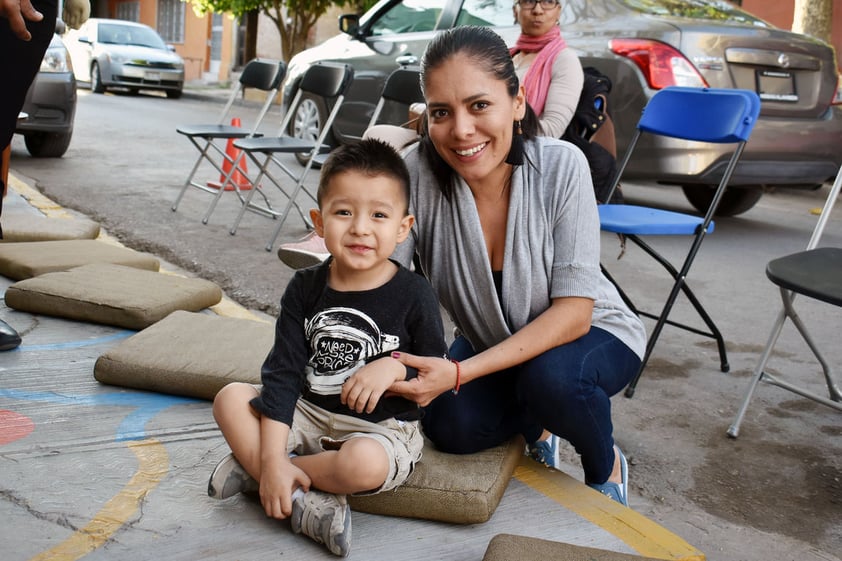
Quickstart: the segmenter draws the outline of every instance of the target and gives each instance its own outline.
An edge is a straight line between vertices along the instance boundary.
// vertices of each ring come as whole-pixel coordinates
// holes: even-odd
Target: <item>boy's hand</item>
[[[273,466],[263,466],[259,489],[260,500],[268,517],[283,519],[291,515],[292,509],[292,502],[291,495],[294,490],[299,487],[306,493],[309,489],[311,481],[304,471],[293,464],[289,458],[285,458]]]
[[[372,413],[384,392],[396,381],[405,379],[406,369],[401,363],[390,357],[384,357],[365,365],[344,382],[341,394],[341,402],[358,413]]]

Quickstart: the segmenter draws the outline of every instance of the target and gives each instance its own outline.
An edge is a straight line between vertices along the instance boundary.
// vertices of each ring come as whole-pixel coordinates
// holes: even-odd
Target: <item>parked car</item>
[[[76,84],[68,53],[59,35],[54,35],[43,59],[39,70],[27,93],[22,110],[25,117],[17,121],[16,132],[23,135],[27,151],[34,157],[60,157],[66,152],[72,137],[77,99]]]
[[[68,30],[65,38],[73,63],[76,79],[81,82],[89,82],[93,93],[104,93],[108,88],[121,87],[134,94],[141,90],[162,90],[170,98],[178,98],[182,95],[184,79],[184,60],[168,46],[156,31],[149,26],[135,22],[109,19],[91,18],[77,30]]]
[[[746,211],[760,199],[765,185],[817,186],[834,175],[842,162],[842,117],[835,56],[831,47],[817,39],[781,30],[722,0],[563,0],[560,24],[567,43],[578,52],[583,66],[594,66],[614,82],[608,105],[615,124],[619,154],[626,149],[645,104],[658,89],[671,85],[743,88],[757,91],[762,100],[761,116],[728,189],[719,207],[719,215],[734,215]],[[371,115],[386,76],[399,65],[417,65],[429,41],[439,30],[466,24],[492,26],[512,45],[520,32],[513,21],[512,0],[382,0],[362,16],[349,14],[339,17],[340,34],[291,58],[283,98],[290,100],[305,69],[317,60],[345,61],[354,67],[356,77],[330,133],[330,142],[337,144],[359,139]],[[702,147],[681,140],[657,144],[643,138],[625,177],[681,186],[687,199],[699,210],[706,210],[724,170],[730,146]],[[311,99],[293,122],[299,131],[319,130],[327,110],[324,100]],[[405,118],[406,112],[392,116],[395,123]]]

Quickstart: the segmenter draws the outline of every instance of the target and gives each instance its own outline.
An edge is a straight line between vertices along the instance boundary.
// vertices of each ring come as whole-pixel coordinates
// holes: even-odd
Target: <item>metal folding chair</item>
[[[713,217],[758,117],[760,109],[760,99],[752,90],[670,87],[656,92],[645,108],[630,144],[618,169],[607,199],[610,200],[631,157],[638,140],[643,133],[700,142],[736,144],[711,203],[704,217],[640,206],[620,204],[599,204],[601,230],[623,235],[656,260],[673,277],[674,283],[660,314],[656,315],[637,309],[630,299],[603,267],[605,274],[617,287],[626,303],[640,315],[657,320],[648,340],[646,350],[638,372],[624,392],[631,398],[665,323],[716,340],[723,373],[729,370],[724,340],[719,329],[686,282],[687,275],[705,237],[714,227]],[[683,235],[694,237],[680,270],[640,238],[649,235]],[[668,320],[669,315],[680,291],[684,293],[709,330],[704,331],[689,325]]]
[[[251,202],[256,189],[251,189],[246,196],[243,204],[230,230],[230,234],[234,235],[244,214],[247,210],[270,215],[279,221],[265,249],[270,252],[290,211],[294,205],[305,224],[310,224],[296,200],[302,191],[315,202],[315,196],[302,186],[318,154],[329,152],[331,148],[324,141],[340,108],[347,90],[353,79],[353,68],[346,64],[320,62],[312,66],[305,72],[295,96],[286,111],[277,137],[255,137],[236,140],[233,145],[242,151],[260,167],[254,183],[259,184],[265,177],[282,192],[287,201],[282,211],[277,211]],[[312,140],[288,136],[289,124],[302,100],[306,95],[322,98],[331,110],[323,125],[317,139]],[[306,164],[300,173],[295,172],[279,159],[280,154],[307,154]],[[296,183],[291,189],[286,190],[270,169],[277,167]]]
[[[388,104],[395,104],[402,115],[407,116],[408,107],[412,104],[425,102],[420,83],[420,70],[416,68],[401,67],[394,70],[387,78],[380,96],[367,127],[367,129],[377,124]],[[397,121],[402,123],[405,119]]]
[[[188,188],[192,187],[215,195],[202,220],[206,225],[227,185],[231,185],[242,202],[243,196],[236,182],[230,180],[235,173],[244,173],[240,164],[241,153],[232,158],[226,151],[228,140],[252,137],[259,135],[257,130],[275,99],[286,73],[286,64],[282,61],[254,59],[245,66],[235,88],[214,124],[183,125],[177,128],[177,132],[185,136],[199,150],[199,155],[171,208],[175,212]],[[228,124],[229,114],[235,102],[246,88],[253,88],[266,92],[266,99],[257,117],[248,129]],[[194,180],[196,173],[203,161],[209,162],[223,179],[216,187]]]
[[[768,279],[779,287],[782,301],[782,307],[776,319],[744,395],[742,403],[726,434],[737,439],[742,421],[759,382],[764,381],[817,402],[842,411],[842,392],[834,377],[833,370],[820,351],[794,307],[795,296],[799,294],[842,308],[842,247],[817,247],[820,241],[836,200],[842,189],[842,170],[840,170],[830,191],[813,232],[805,250],[772,260],[767,265],[766,272]],[[787,320],[790,320],[816,358],[822,370],[829,395],[829,399],[766,371],[765,368]]]

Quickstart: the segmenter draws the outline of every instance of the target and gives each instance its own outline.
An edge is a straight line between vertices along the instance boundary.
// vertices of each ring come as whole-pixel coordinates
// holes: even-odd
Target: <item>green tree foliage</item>
[[[283,59],[288,61],[294,54],[306,48],[308,35],[318,19],[325,14],[331,6],[346,6],[361,13],[376,3],[376,0],[183,0],[190,3],[197,14],[202,15],[209,12],[220,13],[228,13],[236,17],[242,17],[250,12],[257,11],[262,12],[275,24],[280,36]]]

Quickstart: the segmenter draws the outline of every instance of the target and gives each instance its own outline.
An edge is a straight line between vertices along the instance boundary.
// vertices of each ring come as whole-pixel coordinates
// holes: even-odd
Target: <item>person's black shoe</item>
[[[0,320],[0,351],[8,351],[17,348],[21,343],[21,338],[17,332],[3,320]]]

